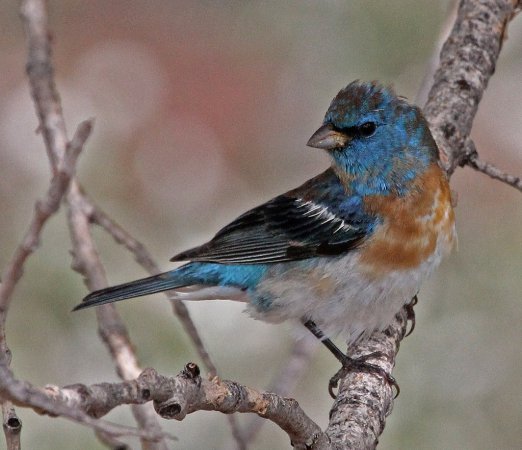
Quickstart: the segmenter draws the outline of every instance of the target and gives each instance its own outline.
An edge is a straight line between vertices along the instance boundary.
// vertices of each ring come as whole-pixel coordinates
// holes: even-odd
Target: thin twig
[[[28,60],[26,68],[30,83],[31,91],[40,125],[40,130],[43,135],[52,172],[56,171],[59,163],[65,153],[68,142],[65,123],[63,116],[60,98],[54,80],[54,71],[51,61],[51,53],[52,53],[48,23],[47,4],[46,0],[25,0],[21,2],[20,14],[25,27],[25,34],[27,38],[28,52]]]
[[[129,446],[125,443],[119,439],[115,438],[109,434],[100,431],[96,431],[96,435],[99,441],[107,447],[112,450],[131,450]]]
[[[41,0],[27,0],[22,3],[21,12],[29,42],[29,55],[27,67],[33,98],[53,172],[58,180],[64,179],[67,183],[74,173],[75,163],[83,141],[89,135],[91,124],[81,127],[82,133],[77,133],[72,141],[68,142],[61,104],[55,84],[51,55],[50,33],[48,28],[46,2]],[[105,283],[105,277],[90,236],[88,220],[84,217],[81,208],[82,193],[77,183],[73,179],[67,197],[69,209],[69,222],[75,246],[76,263],[82,268],[91,285],[102,287]],[[99,311],[100,329],[116,361],[119,372],[125,377],[133,377],[139,370],[133,348],[129,341],[124,325],[115,312],[105,307]],[[140,426],[150,434],[158,435],[159,425],[152,411],[137,406],[133,411]],[[162,440],[157,443],[143,443],[150,448],[167,449],[166,442]]]
[[[295,388],[304,372],[309,365],[315,352],[318,348],[319,342],[312,334],[306,334],[296,341],[290,350],[286,364],[279,373],[274,378],[269,385],[268,390],[283,396],[289,395]]]
[[[473,168],[478,171],[483,173],[494,179],[498,180],[522,192],[522,179],[519,177],[505,173],[492,164],[479,159],[478,154],[473,142],[470,138],[467,142],[469,148],[468,152],[469,156],[465,159],[465,164]]]
[[[106,276],[91,234],[89,219],[86,213],[85,199],[77,183],[73,181],[67,196],[68,220],[73,248],[73,269],[84,275],[87,286],[91,290],[101,289],[107,286]],[[122,320],[114,305],[105,305],[96,309],[100,336],[114,359],[118,373],[124,380],[132,379],[138,376],[141,371],[125,325]],[[139,425],[145,429],[159,431],[160,427],[149,406],[133,406],[133,413]],[[147,448],[167,449],[167,443],[163,441],[154,443],[146,442]]]
[[[92,222],[102,227],[118,243],[122,245],[134,254],[136,261],[152,275],[160,273],[159,267],[146,247],[111,218],[96,205],[90,199],[86,198],[86,207]],[[217,375],[217,370],[207,351],[185,305],[171,293],[165,292],[166,296],[171,300],[172,307],[190,338],[195,346],[203,363],[209,372],[210,377]]]
[[[25,235],[3,273],[0,288],[0,350],[5,344],[5,322],[12,295],[17,283],[23,274],[23,268],[27,259],[36,249],[39,245],[42,230],[48,219],[58,211],[62,199],[69,185],[70,180],[74,173],[74,165],[92,130],[92,121],[85,121],[80,124],[70,144],[66,146],[68,155],[66,164],[61,164],[60,169],[55,172],[45,197],[36,203],[33,217]]]
[[[104,229],[118,243],[122,245],[134,254],[136,261],[151,274],[161,273],[159,267],[146,247],[123,228],[96,205],[88,197],[84,196],[84,209],[91,221]],[[207,369],[210,377],[217,376],[217,369],[205,347],[197,329],[190,316],[188,309],[185,304],[169,292],[164,293],[171,302],[172,309],[180,321],[186,332],[196,348],[203,363]],[[232,434],[240,450],[246,448],[239,425],[233,416],[228,416],[228,420],[230,425]]]
[[[519,177],[505,173],[492,164],[481,160],[477,158],[471,158],[467,164],[472,167],[478,171],[483,173],[489,176],[494,179],[498,180],[509,185],[522,192],[522,181],[521,177]]]

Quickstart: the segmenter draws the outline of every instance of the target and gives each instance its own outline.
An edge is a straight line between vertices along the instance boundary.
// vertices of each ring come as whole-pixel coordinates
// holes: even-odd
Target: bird
[[[346,369],[357,368],[375,370],[394,384],[392,377],[366,361],[365,357],[351,358],[334,344],[332,338],[342,336],[349,349],[368,338],[374,331],[386,329],[400,309],[414,300],[422,283],[451,251],[456,242],[455,219],[448,179],[440,161],[438,148],[420,108],[395,93],[392,87],[356,80],[341,89],[331,102],[322,124],[307,142],[307,146],[325,151],[330,156],[331,166],[305,183],[246,212],[217,232],[210,241],[175,255],[170,261],[187,263],[170,271],[93,292],[85,297],[75,310],[169,290],[180,300],[227,299],[245,302],[247,312],[254,318],[274,323],[290,320],[304,325],[329,348]],[[330,388],[337,382],[339,373],[331,379]]]

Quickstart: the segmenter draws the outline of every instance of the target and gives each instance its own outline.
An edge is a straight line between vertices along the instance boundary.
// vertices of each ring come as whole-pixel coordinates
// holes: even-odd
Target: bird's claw
[[[415,317],[415,313],[414,308],[417,304],[418,303],[418,299],[417,295],[415,295],[410,302],[405,305],[405,309],[407,314],[407,321],[411,321],[411,325],[410,329],[405,335],[406,338],[408,336],[414,331],[416,322]]]
[[[387,373],[385,370],[378,366],[367,362],[368,359],[377,358],[382,356],[382,352],[375,352],[362,356],[358,358],[351,358],[345,355],[343,360],[341,369],[329,380],[328,391],[331,397],[335,399],[334,389],[338,387],[339,380],[350,372],[354,371],[370,373],[376,374],[382,377],[391,387],[395,388],[396,392],[394,398],[397,398],[400,392],[400,389],[398,384],[394,377]]]

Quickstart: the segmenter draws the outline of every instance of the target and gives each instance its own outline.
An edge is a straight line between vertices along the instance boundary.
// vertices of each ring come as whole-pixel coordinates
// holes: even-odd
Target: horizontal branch
[[[166,435],[162,433],[154,435],[144,430],[118,426],[107,422],[96,420],[102,417],[118,406],[127,404],[138,405],[152,401],[156,412],[165,419],[183,420],[188,414],[201,410],[221,412],[227,414],[238,413],[254,413],[279,425],[289,436],[295,448],[301,449],[310,448],[317,450],[329,449],[328,439],[318,426],[306,415],[294,399],[284,398],[272,393],[260,392],[233,381],[221,380],[216,377],[209,379],[201,378],[198,366],[189,362],[182,371],[175,377],[164,376],[150,368],[144,370],[136,379],[114,383],[101,383],[92,385],[76,384],[61,388],[49,385],[42,389],[38,389],[15,379],[6,367],[0,365],[0,396],[11,400],[19,406],[29,406],[41,413],[56,416],[63,416],[88,425],[112,437],[132,435],[158,440]]]
[[[87,425],[95,430],[113,437],[130,436],[136,436],[154,442],[167,438],[176,439],[175,437],[166,433],[157,433],[114,424],[110,422],[98,420],[86,411],[75,406],[75,401],[67,401],[67,395],[71,394],[79,401],[81,393],[73,393],[66,389],[62,392],[57,388],[50,386],[42,389],[36,388],[29,383],[15,379],[11,371],[2,361],[0,365],[0,399],[3,401],[7,400],[18,406],[31,408],[41,414],[45,414],[55,417],[60,416],[81,424]]]

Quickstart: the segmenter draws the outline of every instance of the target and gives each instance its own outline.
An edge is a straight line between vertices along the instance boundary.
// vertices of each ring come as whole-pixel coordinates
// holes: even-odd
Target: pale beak
[[[337,130],[331,124],[327,124],[320,127],[312,136],[307,142],[307,146],[328,150],[332,150],[344,147],[348,144],[351,139],[350,137]]]

